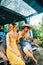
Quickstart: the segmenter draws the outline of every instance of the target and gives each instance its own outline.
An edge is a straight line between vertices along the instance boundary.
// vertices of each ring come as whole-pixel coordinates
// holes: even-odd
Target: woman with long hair
[[[27,33],[30,28],[31,30],[31,26],[27,25],[29,24],[25,24],[21,27],[22,29],[23,30],[19,31],[18,36],[18,40],[20,40],[20,43],[19,43],[23,51],[26,55],[28,57],[37,65],[37,61],[34,57],[32,52],[32,48],[29,42],[30,42],[29,36],[28,33]]]
[[[8,59],[11,65],[25,65],[24,61],[22,61],[20,52],[19,51],[17,44],[17,29],[16,24],[10,24],[9,27],[10,31],[7,33],[6,38],[7,47],[6,52]]]

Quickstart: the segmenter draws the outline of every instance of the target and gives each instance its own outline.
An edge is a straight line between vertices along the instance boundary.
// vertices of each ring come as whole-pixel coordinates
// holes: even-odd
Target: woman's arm
[[[18,56],[20,56],[20,54],[15,51],[10,45],[10,38],[8,33],[6,36],[6,38],[7,48],[11,51]]]
[[[0,46],[0,50],[5,53],[5,51],[4,47]]]

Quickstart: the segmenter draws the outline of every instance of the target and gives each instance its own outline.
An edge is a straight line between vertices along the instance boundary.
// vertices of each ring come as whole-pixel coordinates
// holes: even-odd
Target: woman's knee
[[[27,56],[31,57],[32,55],[32,53],[30,51],[26,50],[24,50],[24,52]]]

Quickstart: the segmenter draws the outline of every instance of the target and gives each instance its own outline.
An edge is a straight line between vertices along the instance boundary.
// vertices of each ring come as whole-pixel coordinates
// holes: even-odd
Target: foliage
[[[43,43],[42,41],[39,45],[39,46],[43,47]]]
[[[18,29],[21,30],[21,27],[24,23],[24,21],[22,21],[18,23]]]
[[[32,29],[33,33],[33,37],[36,38],[40,38],[40,30],[37,29],[35,25],[35,28],[33,25]]]
[[[41,33],[40,38],[43,42],[43,17],[42,19],[42,23],[40,25],[40,29]]]
[[[43,32],[43,17],[42,19],[42,23],[40,25],[41,32]]]
[[[43,41],[43,19],[42,17],[42,21],[40,25],[38,26],[40,27],[34,26],[32,26],[33,36],[35,38],[39,39]]]

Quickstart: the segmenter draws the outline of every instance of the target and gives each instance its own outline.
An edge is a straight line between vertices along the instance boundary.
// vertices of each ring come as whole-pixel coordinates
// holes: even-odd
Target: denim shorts
[[[30,43],[29,43],[25,46],[24,46],[23,50],[31,50],[32,52],[32,48]]]

